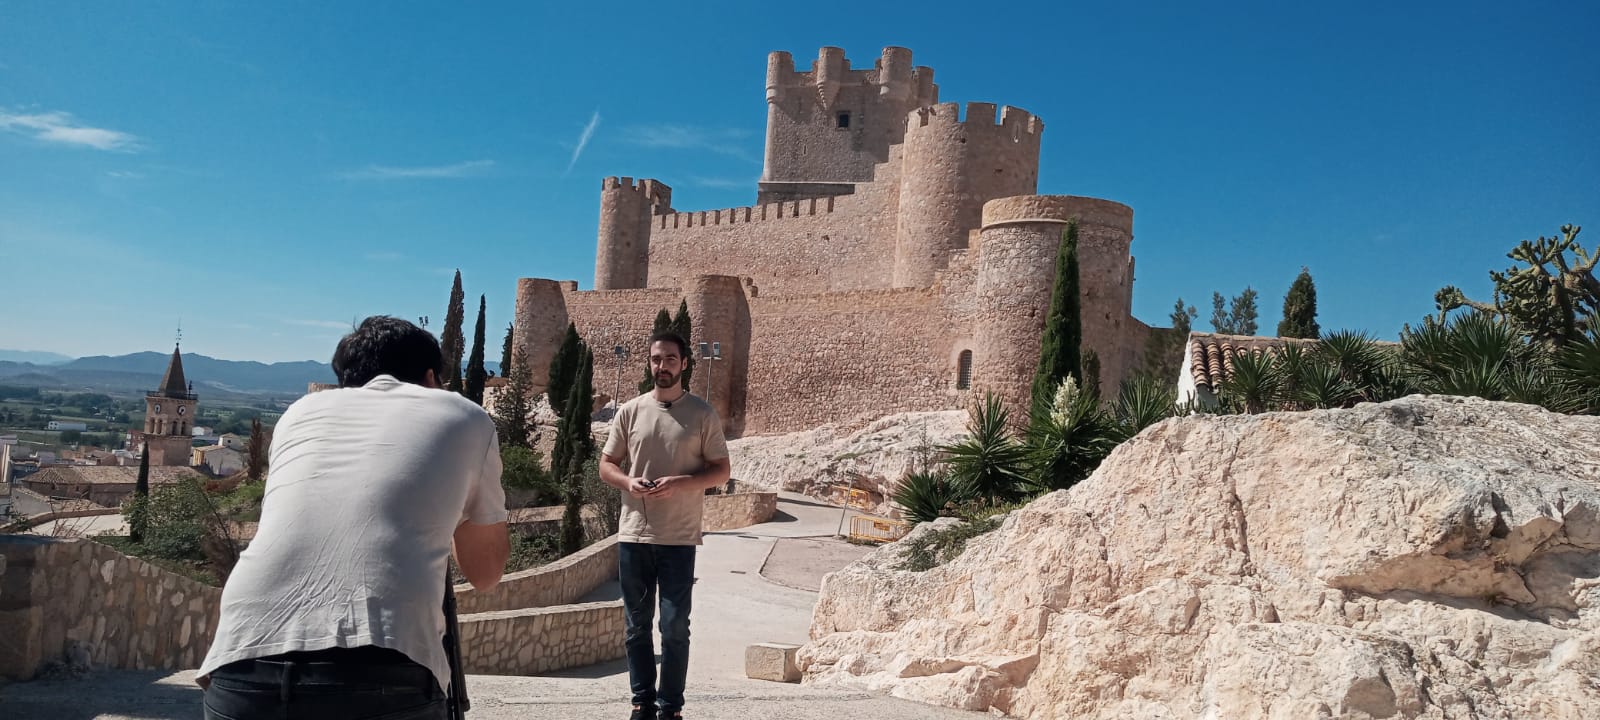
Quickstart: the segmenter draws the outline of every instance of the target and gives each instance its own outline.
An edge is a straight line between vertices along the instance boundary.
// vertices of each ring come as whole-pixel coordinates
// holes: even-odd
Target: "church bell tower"
[[[198,399],[185,379],[179,348],[176,344],[159,389],[147,393],[144,433],[145,443],[151,466],[189,466],[191,462],[191,436]]]

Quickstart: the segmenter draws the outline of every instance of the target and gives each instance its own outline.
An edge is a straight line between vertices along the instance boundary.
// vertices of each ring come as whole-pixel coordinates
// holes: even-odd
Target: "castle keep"
[[[1027,397],[1054,278],[1054,258],[1068,219],[1079,219],[1084,345],[1099,355],[1103,386],[1112,388],[1138,364],[1150,329],[1132,317],[1132,210],[1121,203],[1084,197],[1036,195],[1043,121],[1024,110],[985,103],[940,103],[931,68],[914,66],[909,49],[888,47],[870,69],[854,69],[839,48],[823,48],[808,70],[797,71],[790,53],[772,52],[766,72],[767,124],[763,172],[754,206],[692,211],[674,209],[671,187],[658,180],[609,177],[602,182],[594,290],[578,291],[576,282],[524,278],[518,283],[515,337],[540,385],[569,320],[596,350],[595,391],[610,396],[617,365],[608,348],[623,343],[633,354],[620,371],[625,399],[639,380],[645,340],[657,311],[688,301],[696,342],[720,342],[723,361],[697,364],[690,391],[712,400],[732,436],[779,433],[903,412],[963,408],[972,391],[993,390],[1015,404]]]

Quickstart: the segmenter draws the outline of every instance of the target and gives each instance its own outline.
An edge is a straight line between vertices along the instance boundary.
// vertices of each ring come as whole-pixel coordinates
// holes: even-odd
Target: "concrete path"
[[[873,720],[970,720],[988,715],[949,710],[871,694],[750,680],[744,677],[743,648],[755,642],[805,643],[816,591],[822,573],[838,568],[871,549],[831,539],[840,524],[841,510],[801,496],[784,494],[773,522],[749,528],[707,534],[697,559],[689,685],[685,715],[696,720],[828,720],[866,718]],[[164,673],[119,671],[93,673],[83,679],[42,681],[0,687],[0,713],[6,720],[116,718],[200,718],[198,689],[192,684],[192,672]],[[628,716],[626,663],[619,661],[538,677],[468,676],[473,708],[467,717],[480,720],[543,718],[579,720],[622,720]],[[615,582],[597,589],[587,600],[619,597]]]

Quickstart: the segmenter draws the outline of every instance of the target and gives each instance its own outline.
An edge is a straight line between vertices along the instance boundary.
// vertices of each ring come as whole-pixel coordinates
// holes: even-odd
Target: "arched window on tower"
[[[959,354],[957,374],[956,388],[960,390],[965,390],[970,389],[972,376],[972,350],[964,350]]]

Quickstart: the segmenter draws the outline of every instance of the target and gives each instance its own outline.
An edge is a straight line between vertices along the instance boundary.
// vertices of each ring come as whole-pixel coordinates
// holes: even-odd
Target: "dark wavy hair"
[[[649,339],[647,347],[652,346],[657,342],[669,342],[677,345],[680,352],[680,358],[687,360],[689,357],[689,349],[687,341],[680,335],[670,330],[663,330],[654,333]]]
[[[341,339],[332,358],[332,367],[341,387],[362,387],[378,375],[388,374],[403,382],[423,385],[428,370],[433,370],[439,382],[444,382],[444,361],[440,344],[432,334],[408,321],[388,316],[372,316],[367,318],[352,332]]]

